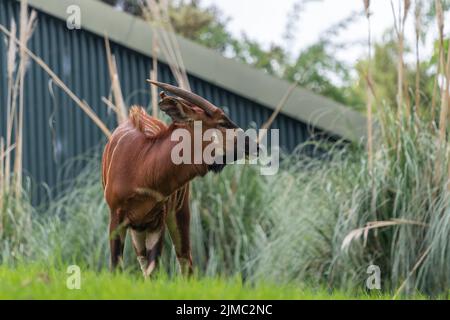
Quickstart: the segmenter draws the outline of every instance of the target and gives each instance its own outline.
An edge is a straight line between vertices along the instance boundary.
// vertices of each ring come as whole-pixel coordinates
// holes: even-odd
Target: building
[[[127,104],[148,105],[150,100],[149,86],[146,82],[152,62],[152,29],[147,23],[126,13],[120,12],[98,1],[90,0],[29,0],[29,5],[38,12],[37,26],[28,47],[46,62],[77,96],[85,100],[112,130],[115,125],[115,117],[100,99],[109,95],[110,85],[104,43],[104,33],[108,34],[117,61],[123,93]],[[73,176],[81,168],[68,166],[67,162],[104,144],[104,135],[64,92],[51,83],[49,76],[33,62],[27,72],[25,92],[26,104],[24,142],[24,169],[37,185],[43,183],[56,190],[63,182]],[[178,37],[181,52],[190,80],[192,90],[208,99],[217,105],[226,107],[231,118],[242,127],[261,126],[269,117],[289,86],[288,82],[269,76],[263,72],[223,57],[218,53]],[[359,140],[365,135],[365,120],[363,116],[330,100],[298,87],[272,126],[280,129],[280,143],[288,151],[311,137],[312,132],[320,133],[334,139]],[[6,71],[6,46],[2,39],[0,47],[0,131],[2,136],[5,129],[5,111],[7,82]],[[9,28],[11,19],[18,21],[20,3],[16,0],[1,0],[0,5],[0,23]],[[68,30],[66,23],[68,17],[67,8],[76,4],[81,10],[81,29]],[[173,78],[164,58],[160,56],[158,80],[165,82],[173,82]],[[44,189],[38,188],[41,195]]]

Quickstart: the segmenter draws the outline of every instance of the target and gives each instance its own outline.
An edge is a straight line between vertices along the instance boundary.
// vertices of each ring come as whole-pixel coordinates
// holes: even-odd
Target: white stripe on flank
[[[108,168],[106,175],[106,177],[104,194],[105,196],[109,185],[109,177],[110,171],[114,158],[115,153],[119,145],[123,138],[133,131],[130,129],[120,137],[112,153],[111,158],[109,163]]]

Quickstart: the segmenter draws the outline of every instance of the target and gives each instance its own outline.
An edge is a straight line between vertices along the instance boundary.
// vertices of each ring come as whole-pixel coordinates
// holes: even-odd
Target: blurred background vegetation
[[[350,44],[335,40],[340,32],[344,32],[348,26],[361,17],[363,8],[360,15],[352,13],[341,21],[328,27],[318,38],[316,42],[298,52],[291,52],[292,42],[296,40],[293,33],[301,22],[301,15],[306,9],[309,3],[322,1],[320,0],[297,0],[286,18],[285,30],[278,43],[272,43],[268,48],[250,37],[243,31],[242,37],[235,37],[227,28],[230,20],[216,5],[204,6],[201,0],[168,0],[170,18],[175,31],[180,35],[207,47],[221,52],[224,56],[235,59],[262,70],[270,74],[292,82],[298,81],[299,85],[360,111],[365,112],[366,83],[365,72],[367,64],[367,57],[361,57],[353,64],[338,58],[340,52],[345,52]],[[396,92],[398,51],[393,27],[386,31],[382,40],[374,45],[373,52],[374,57],[372,78],[377,91],[377,102],[386,101],[392,106],[396,104]],[[437,40],[434,54],[420,63],[422,96],[431,103],[438,51]],[[436,12],[434,1],[421,1],[420,41],[423,45],[426,33],[435,28]],[[106,3],[137,16],[143,16],[142,7],[143,0],[100,0]],[[417,65],[406,65],[407,83],[414,84]],[[415,44],[411,43],[405,47],[405,54],[414,54]],[[444,0],[442,3],[444,11],[450,8],[450,1]],[[390,11],[388,0],[386,9]]]

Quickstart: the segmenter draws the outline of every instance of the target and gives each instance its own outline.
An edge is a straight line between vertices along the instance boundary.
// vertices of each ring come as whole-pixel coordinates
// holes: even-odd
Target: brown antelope
[[[122,260],[125,238],[129,228],[134,249],[144,276],[148,277],[154,269],[162,249],[163,237],[166,226],[173,242],[178,260],[183,274],[190,274],[192,270],[192,261],[189,234],[190,213],[189,202],[189,182],[197,176],[203,176],[210,171],[220,172],[226,164],[225,153],[233,152],[235,161],[238,157],[237,144],[222,142],[222,160],[209,164],[203,162],[195,164],[174,164],[171,158],[171,151],[177,142],[171,139],[172,134],[176,129],[183,128],[192,134],[194,121],[201,121],[203,131],[209,129],[243,131],[232,122],[222,110],[198,95],[167,84],[149,81],[177,97],[168,96],[162,91],[159,106],[173,120],[169,126],[147,114],[142,107],[132,107],[129,114],[129,119],[116,128],[104,150],[102,162],[102,174],[105,199],[110,209],[110,223],[109,228],[111,259],[111,266],[113,270]],[[249,154],[249,139],[246,139],[243,153]],[[208,143],[201,141],[201,152]],[[195,135],[191,134],[193,140]]]

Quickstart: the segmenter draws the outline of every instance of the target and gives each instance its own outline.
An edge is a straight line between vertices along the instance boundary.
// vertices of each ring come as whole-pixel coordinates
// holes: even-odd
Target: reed
[[[435,0],[435,4],[436,10],[437,20],[439,35],[439,69],[445,76],[446,70],[445,56],[444,47],[444,15],[441,0]],[[439,122],[439,138],[441,145],[443,144],[446,139],[446,128],[448,108],[449,107],[444,104],[445,100],[445,94],[441,94],[441,104]],[[439,77],[439,71],[436,76]],[[438,77],[437,82],[438,84]]]
[[[423,4],[421,0],[416,0],[415,3],[415,50],[416,64],[415,87],[415,102],[414,113],[416,117],[420,117],[419,111],[419,107],[421,102],[420,85],[420,46],[422,27],[422,12]]]
[[[404,70],[404,28],[407,16],[408,11],[405,9],[409,8],[409,1],[405,0],[403,4],[403,14],[402,9],[401,0],[398,1],[398,5],[397,12],[394,6],[393,0],[391,0],[391,4],[392,12],[394,19],[394,27],[397,38],[398,53],[397,72],[398,73],[397,80],[397,103],[399,124],[401,125],[403,121],[403,116],[409,119],[408,115],[408,111],[406,108],[406,114],[404,111]]]
[[[6,113],[6,148],[12,144],[13,122],[14,116],[14,109],[13,96],[15,96],[14,87],[14,78],[16,67],[16,53],[17,49],[15,41],[16,33],[16,25],[14,19],[11,22],[11,30],[12,38],[9,39],[8,43],[7,66],[8,90],[7,96]],[[5,154],[4,167],[5,192],[7,191],[9,186],[11,168],[11,160],[9,154]]]
[[[158,81],[158,60],[159,52],[158,39],[156,35],[154,33],[152,41],[152,69],[150,72],[150,79],[153,81]],[[151,99],[152,111],[152,115],[154,118],[158,118],[158,100],[157,87],[155,86],[151,86]]]
[[[367,82],[366,87],[366,97],[367,101],[366,105],[367,119],[367,141],[368,161],[369,171],[371,171],[373,167],[373,111],[372,109],[373,105],[373,95],[370,84],[372,81],[372,69],[371,71],[372,63],[372,54],[371,23],[370,19],[371,15],[370,10],[370,0],[364,0],[364,5],[365,15],[367,20],[368,26],[368,61],[366,81]]]
[[[114,99],[114,106],[113,110],[116,112],[118,125],[124,122],[128,119],[128,112],[124,101],[120,83],[119,75],[118,74],[116,61],[114,55],[112,55],[109,40],[105,34],[105,43],[106,55],[108,64],[108,68],[111,81],[111,89]]]

